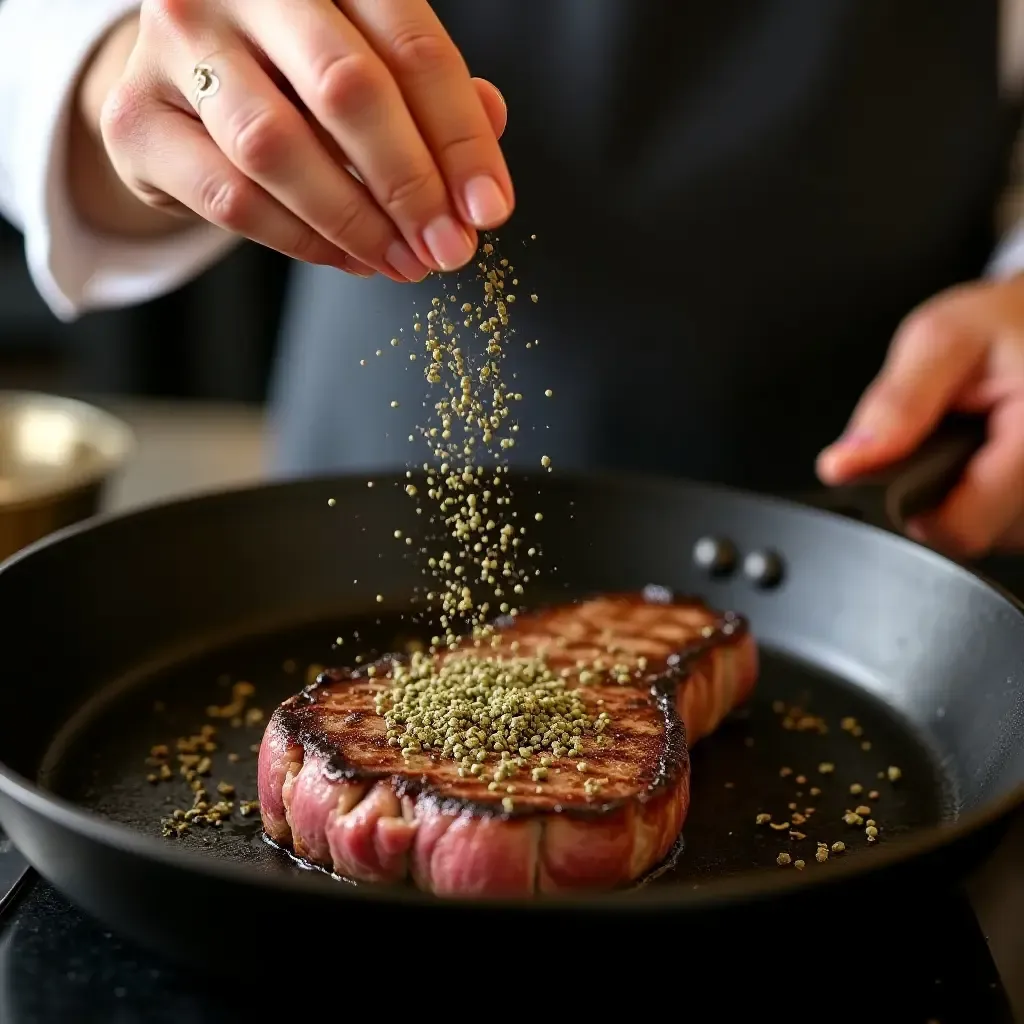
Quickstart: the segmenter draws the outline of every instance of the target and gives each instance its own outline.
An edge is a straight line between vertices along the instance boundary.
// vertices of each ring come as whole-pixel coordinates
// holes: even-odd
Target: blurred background
[[[124,419],[135,433],[138,447],[130,463],[108,489],[103,506],[118,508],[205,487],[248,482],[262,475],[263,407],[273,359],[286,277],[280,265],[286,258],[255,245],[242,245],[198,279],[166,297],[133,309],[89,314],[74,324],[62,324],[46,307],[28,276],[20,234],[0,217],[0,389],[36,391],[85,399]]]

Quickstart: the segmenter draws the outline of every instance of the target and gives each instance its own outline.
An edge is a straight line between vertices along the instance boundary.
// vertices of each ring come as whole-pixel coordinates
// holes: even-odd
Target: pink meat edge
[[[541,848],[538,889],[543,895],[579,891],[606,891],[635,882],[667,858],[681,831],[689,808],[689,772],[684,772],[676,783],[652,799],[631,802],[615,815],[591,821],[554,816],[546,822]]]
[[[293,850],[295,854],[321,867],[332,868],[332,857],[328,834],[329,824],[335,813],[348,811],[362,799],[368,787],[364,784],[331,778],[325,771],[326,765],[324,759],[316,755],[309,755],[290,786],[286,784],[284,794],[287,818],[291,829]]]
[[[759,654],[756,642],[748,633],[734,643],[718,648],[698,660],[690,675],[679,688],[677,699],[677,710],[687,729],[687,742],[692,746],[715,731],[729,714],[748,701],[755,687],[759,670]]]
[[[738,681],[736,699],[736,706],[740,706],[752,696],[760,673],[760,657],[759,648],[755,639],[752,635],[748,634],[741,639],[737,647],[737,670]]]
[[[280,845],[290,845],[292,835],[287,813],[285,791],[302,767],[304,759],[303,747],[292,740],[281,726],[276,714],[271,717],[263,737],[258,757],[258,795],[264,832],[274,842]]]
[[[407,819],[401,801],[394,791],[390,781],[384,780],[363,789],[359,799],[349,805],[342,800],[327,820],[326,835],[333,867],[336,873],[352,880],[367,882],[398,882],[406,877],[408,870],[408,856],[417,831],[417,823]]]
[[[635,805],[631,802],[612,814],[603,815],[592,820],[553,815],[545,821],[541,841],[537,880],[537,891],[546,894],[582,890],[597,890],[610,889],[629,880],[635,842],[636,816]]]
[[[511,819],[475,816],[468,813],[453,814],[441,811],[430,801],[417,807],[418,831],[413,849],[412,878],[417,887],[438,896],[453,897],[519,897],[532,895],[535,891],[540,844],[543,827],[540,818]]]

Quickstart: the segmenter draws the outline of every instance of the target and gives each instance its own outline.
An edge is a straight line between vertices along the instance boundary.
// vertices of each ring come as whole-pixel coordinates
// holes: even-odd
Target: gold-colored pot
[[[48,534],[98,513],[106,484],[129,459],[135,448],[134,436],[126,424],[102,410],[80,401],[30,392],[0,391],[0,561]]]

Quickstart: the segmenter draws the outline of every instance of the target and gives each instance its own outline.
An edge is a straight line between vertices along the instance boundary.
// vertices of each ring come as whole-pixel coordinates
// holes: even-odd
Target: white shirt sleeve
[[[1003,280],[1024,272],[1024,222],[1005,234],[991,259],[986,272],[987,277],[999,280]]]
[[[986,276],[995,279],[1005,279],[1024,271],[1024,132],[1020,132],[1016,139],[1008,183],[997,210],[997,225],[1000,232],[1000,242],[992,256],[986,269]]]
[[[1024,271],[1024,133],[1018,133],[1012,159],[1010,178],[997,212],[997,222],[1001,239],[986,268],[986,277],[1002,280]],[[1000,79],[1003,92],[1013,103],[1024,97],[1024,0],[1001,0],[1000,63]]]
[[[68,322],[89,310],[138,304],[169,292],[193,278],[235,244],[235,236],[203,223],[160,240],[142,241],[104,237],[88,229],[76,216],[68,194],[66,156],[73,89],[83,65],[96,44],[119,20],[139,6],[138,0],[0,0],[0,167],[0,212],[24,233],[28,267],[39,292],[57,317]]]
[[[997,212],[997,224],[1001,233],[1000,242],[992,256],[986,270],[987,277],[999,280],[1024,272],[1024,131],[1017,138],[1013,156],[1010,179]]]

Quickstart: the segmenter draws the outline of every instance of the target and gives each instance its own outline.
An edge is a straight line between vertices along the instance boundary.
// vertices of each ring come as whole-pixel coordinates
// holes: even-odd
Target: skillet
[[[440,901],[409,889],[356,886],[299,868],[261,841],[257,816],[175,839],[163,838],[159,821],[182,799],[181,786],[146,782],[149,748],[195,732],[238,681],[251,681],[264,712],[306,683],[306,672],[423,633],[408,598],[423,579],[391,534],[419,527],[399,474],[380,474],[370,490],[365,476],[294,481],[202,496],[70,527],[13,557],[0,570],[5,639],[0,691],[0,823],[32,867],[85,910],[129,936],[199,966],[251,963],[251,953],[227,937],[256,934],[270,921],[289,922],[311,943],[413,923],[435,934],[469,934],[499,914],[504,927],[535,929],[568,923],[572,931],[642,922],[698,925],[704,945],[809,905],[855,901],[868,894],[921,892],[959,878],[991,849],[1024,794],[1024,612],[1012,598],[973,572],[868,522],[782,500],[686,482],[616,476],[524,475],[516,499],[545,513],[533,536],[546,555],[531,605],[655,583],[746,615],[762,649],[762,674],[753,703],[694,749],[692,806],[679,859],[658,877],[629,892],[535,901]],[[935,502],[953,483],[982,438],[977,422],[951,421],[921,451],[866,491],[833,496],[835,508],[856,501],[864,519],[864,492],[897,520]],[[255,754],[263,723],[220,723],[214,770],[243,799],[255,797]],[[760,812],[785,819],[814,805],[797,838],[754,825]],[[875,843],[842,816],[866,800],[881,832]],[[818,864],[818,842],[847,846]],[[783,851],[806,864],[802,871],[775,863]]]

